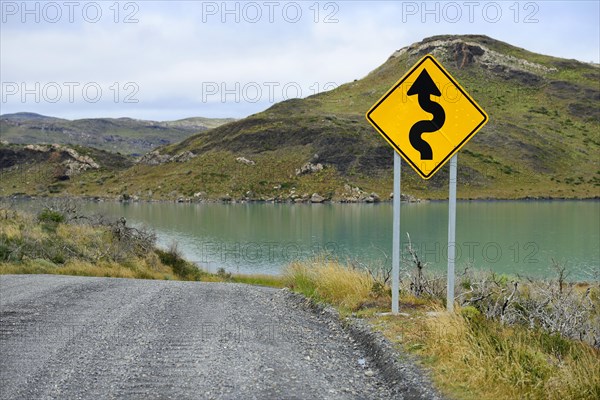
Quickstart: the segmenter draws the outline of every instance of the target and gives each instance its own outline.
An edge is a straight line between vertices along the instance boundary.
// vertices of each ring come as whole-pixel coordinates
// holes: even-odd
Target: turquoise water
[[[103,213],[115,217],[125,217],[129,223],[149,226],[157,232],[160,245],[167,246],[175,240],[186,257],[212,271],[222,267],[233,272],[274,274],[292,260],[319,254],[328,254],[337,258],[371,266],[391,265],[392,204],[323,204],[319,205],[255,204],[85,203],[81,207],[87,212]],[[600,201],[491,201],[487,202],[459,202],[457,208],[457,271],[469,265],[502,273],[516,273],[537,277],[552,275],[552,259],[567,266],[573,279],[586,279],[600,264]],[[413,246],[431,269],[445,270],[447,261],[447,226],[448,214],[446,201],[402,205],[402,237],[404,250],[409,232]]]

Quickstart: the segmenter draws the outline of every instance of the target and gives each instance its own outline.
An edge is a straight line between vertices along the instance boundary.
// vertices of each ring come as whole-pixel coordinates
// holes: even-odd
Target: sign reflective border
[[[422,178],[429,179],[463,146],[488,122],[488,116],[483,110],[432,55],[427,55],[418,62],[367,112],[366,118],[386,140]]]

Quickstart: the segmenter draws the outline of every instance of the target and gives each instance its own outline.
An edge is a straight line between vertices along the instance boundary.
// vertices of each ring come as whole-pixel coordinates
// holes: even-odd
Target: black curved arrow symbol
[[[445,121],[445,114],[444,110],[440,104],[432,101],[430,98],[431,95],[440,96],[441,92],[431,78],[426,69],[423,70],[406,94],[409,96],[417,94],[420,107],[425,111],[433,115],[433,120],[423,120],[416,123],[411,127],[409,134],[409,140],[411,144],[420,154],[422,160],[433,160],[432,147],[420,136],[424,133],[434,132],[441,129]]]

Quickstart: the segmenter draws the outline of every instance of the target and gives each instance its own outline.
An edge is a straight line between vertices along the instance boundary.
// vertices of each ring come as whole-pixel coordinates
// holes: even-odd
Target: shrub
[[[181,254],[176,243],[173,243],[166,252],[157,248],[155,251],[162,263],[170,267],[176,275],[182,279],[189,280],[201,280],[203,273],[194,265],[186,261]]]
[[[62,213],[46,208],[39,213],[37,217],[39,222],[46,223],[56,223],[56,224],[65,222],[65,217]]]
[[[231,273],[226,271],[223,267],[219,267],[217,271],[217,276],[225,280],[229,280],[232,278],[232,274]]]

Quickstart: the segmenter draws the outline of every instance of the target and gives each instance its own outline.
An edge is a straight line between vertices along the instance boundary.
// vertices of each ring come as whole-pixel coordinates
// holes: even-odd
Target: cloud
[[[72,23],[64,19],[56,23],[21,23],[19,15],[4,16],[0,38],[1,82],[25,83],[29,88],[36,84],[78,82],[81,87],[91,82],[103,88],[102,98],[96,103],[87,101],[80,93],[74,101],[35,102],[30,95],[24,103],[18,94],[1,104],[3,112],[44,110],[59,116],[81,116],[126,115],[139,118],[166,119],[196,115],[241,117],[261,110],[286,97],[283,87],[299,86],[301,96],[311,95],[329,83],[340,84],[362,77],[385,61],[395,50],[432,35],[446,33],[483,33],[534,51],[587,61],[598,60],[598,4],[541,2],[533,24],[515,23],[508,3],[503,4],[501,20],[494,24],[477,14],[472,22],[463,19],[457,23],[449,22],[444,14],[408,13],[410,6],[421,7],[422,2],[329,2],[307,3],[280,2],[271,10],[262,2],[229,2],[224,10],[221,2],[120,2],[118,16],[111,7],[114,3],[102,3],[102,20],[92,24],[76,12]],[[130,83],[137,85],[136,103],[124,103],[123,98],[132,93]],[[216,85],[219,91],[207,97],[205,89]],[[300,6],[301,16],[293,23],[295,7]],[[252,97],[250,90],[262,89],[260,98]],[[133,16],[137,23],[122,23],[127,15]],[[229,92],[244,88],[248,91],[237,96]],[[130,3],[138,7],[124,9]]]

